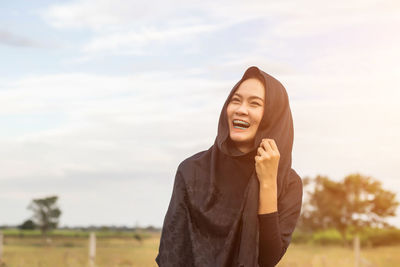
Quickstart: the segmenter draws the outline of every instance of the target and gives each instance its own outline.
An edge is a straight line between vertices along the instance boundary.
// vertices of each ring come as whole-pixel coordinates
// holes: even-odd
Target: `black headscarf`
[[[244,74],[242,78],[232,89],[221,111],[218,127],[218,134],[213,145],[208,150],[200,152],[184,160],[178,167],[175,178],[173,192],[164,221],[161,237],[159,251],[156,261],[160,266],[197,266],[216,266],[220,267],[237,266],[254,267],[258,266],[259,227],[258,220],[259,185],[255,170],[255,157],[259,144],[263,138],[270,138],[275,140],[280,153],[280,158],[277,178],[278,194],[278,209],[280,230],[285,249],[289,245],[300,211],[302,194],[301,179],[291,167],[291,156],[293,140],[293,123],[286,90],[279,81],[255,67],[250,67]],[[244,153],[235,148],[229,136],[229,128],[226,111],[227,107],[232,96],[242,82],[252,76],[258,79],[264,84],[265,92],[265,104],[264,113],[255,137],[255,142],[250,152]]]

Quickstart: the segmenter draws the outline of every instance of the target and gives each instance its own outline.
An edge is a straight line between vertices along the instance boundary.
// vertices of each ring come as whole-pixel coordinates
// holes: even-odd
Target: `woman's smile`
[[[242,120],[236,119],[232,121],[233,128],[236,129],[246,130],[247,129],[250,127],[250,123],[247,122]]]

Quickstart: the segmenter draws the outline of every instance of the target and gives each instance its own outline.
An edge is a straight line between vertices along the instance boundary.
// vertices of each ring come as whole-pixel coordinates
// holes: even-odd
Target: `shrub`
[[[329,229],[329,230],[320,231],[313,233],[312,238],[312,243],[322,245],[339,245],[343,244],[343,240],[341,235],[338,230],[333,229]]]
[[[293,234],[292,237],[292,243],[306,243],[311,242],[312,238],[312,233],[310,232],[306,232],[299,230],[296,229]]]

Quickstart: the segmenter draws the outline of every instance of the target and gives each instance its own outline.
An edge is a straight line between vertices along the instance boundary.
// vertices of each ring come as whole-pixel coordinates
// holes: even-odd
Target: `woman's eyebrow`
[[[262,101],[264,101],[264,99],[257,96],[250,96],[249,99],[258,99]],[[241,97],[243,96],[238,93],[234,93],[233,97],[234,96],[237,95],[237,96]]]

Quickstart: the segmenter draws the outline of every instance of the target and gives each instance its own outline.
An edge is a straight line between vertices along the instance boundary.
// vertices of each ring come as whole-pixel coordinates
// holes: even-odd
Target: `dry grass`
[[[88,239],[84,238],[66,237],[53,238],[51,244],[40,238],[29,238],[7,237],[4,249],[4,262],[7,267],[78,267],[89,266],[88,257]],[[133,238],[97,238],[96,263],[96,267],[129,267],[157,266],[154,260],[158,249],[159,235],[154,235],[153,237],[144,239],[141,243]]]
[[[280,267],[304,267],[308,266],[317,267],[354,267],[354,255],[352,250],[353,249],[339,246],[322,246],[306,245],[292,244],[283,258],[277,266]],[[361,251],[362,263],[360,267],[364,266],[373,267],[396,267],[400,266],[400,246],[387,246],[389,247],[367,248],[363,248]]]
[[[88,261],[88,239],[75,237],[61,237],[53,238],[52,242],[48,244],[45,240],[35,237],[6,237],[4,251],[4,266],[11,267],[78,267],[89,266]],[[133,238],[97,238],[97,249],[96,266],[99,267],[129,267],[139,267],[156,266],[155,259],[157,253],[159,238],[159,234],[154,234],[150,238],[144,239],[141,243]],[[354,259],[353,254],[351,249],[338,246],[317,246],[292,244],[284,257],[277,267],[300,267],[304,266],[309,267],[342,267],[353,266]],[[363,249],[361,254],[371,265],[360,265],[362,266],[374,266],[391,267],[400,266],[400,246],[394,246],[392,247],[368,248]]]

